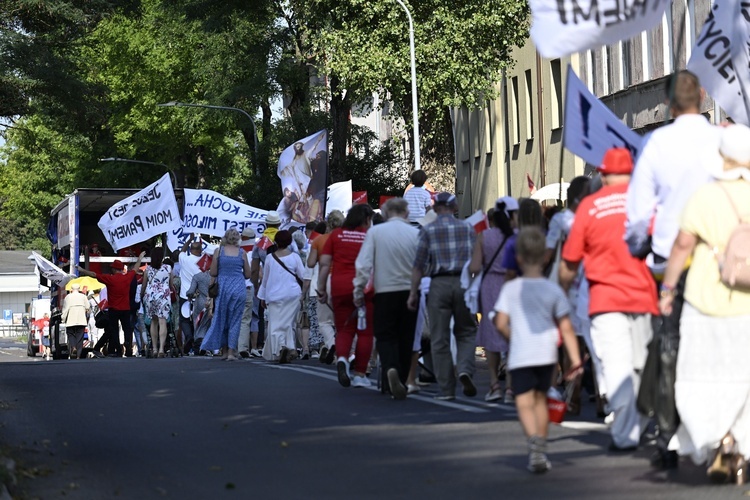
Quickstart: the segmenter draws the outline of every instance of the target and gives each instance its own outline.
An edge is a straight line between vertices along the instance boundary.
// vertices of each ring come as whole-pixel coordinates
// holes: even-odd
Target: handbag
[[[219,269],[219,261],[217,258],[217,276],[215,280],[209,285],[208,292],[208,297],[210,298],[214,298],[218,297],[219,293],[219,285],[218,281]]]
[[[106,310],[99,310],[94,317],[95,326],[98,328],[106,328],[109,322],[108,311]]]

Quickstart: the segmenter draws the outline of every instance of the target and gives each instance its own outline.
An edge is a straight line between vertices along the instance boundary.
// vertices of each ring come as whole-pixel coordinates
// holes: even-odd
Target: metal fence
[[[18,337],[29,334],[29,327],[22,325],[9,325],[0,325],[0,336],[5,338],[10,337]]]

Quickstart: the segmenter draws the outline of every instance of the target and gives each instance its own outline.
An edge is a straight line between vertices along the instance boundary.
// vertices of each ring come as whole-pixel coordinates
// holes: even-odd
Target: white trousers
[[[646,363],[647,347],[652,335],[651,316],[646,314],[606,313],[593,316],[591,323],[591,336],[594,349],[601,360],[604,382],[609,409],[614,413],[614,421],[611,428],[612,439],[615,445],[622,448],[637,446],[646,419],[640,415],[636,407],[636,400],[640,382],[640,373]]]

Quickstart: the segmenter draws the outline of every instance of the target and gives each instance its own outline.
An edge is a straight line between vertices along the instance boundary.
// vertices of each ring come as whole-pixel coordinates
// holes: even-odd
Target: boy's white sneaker
[[[370,387],[372,384],[368,377],[360,376],[355,375],[352,379],[351,383],[352,387]]]

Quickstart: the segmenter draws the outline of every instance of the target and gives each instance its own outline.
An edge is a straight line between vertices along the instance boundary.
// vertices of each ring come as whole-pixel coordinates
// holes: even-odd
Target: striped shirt
[[[471,257],[476,237],[473,227],[467,222],[458,220],[451,214],[442,214],[432,223],[426,226],[421,230],[416,254],[414,262],[414,267],[422,270],[424,274],[435,276],[446,273],[460,273],[464,265]]]
[[[404,194],[403,198],[408,204],[408,209],[409,213],[408,217],[410,222],[415,222],[424,217],[426,213],[426,209],[430,207],[432,202],[429,192],[423,187],[413,187]]]

